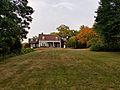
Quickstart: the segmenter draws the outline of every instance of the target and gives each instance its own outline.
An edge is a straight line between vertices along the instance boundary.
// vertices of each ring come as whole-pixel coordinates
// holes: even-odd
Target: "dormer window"
[[[56,37],[56,40],[58,40],[58,37]]]
[[[42,39],[44,40],[45,38],[43,35]]]

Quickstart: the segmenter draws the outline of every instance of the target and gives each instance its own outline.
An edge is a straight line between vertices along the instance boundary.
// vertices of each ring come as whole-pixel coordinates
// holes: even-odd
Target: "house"
[[[63,47],[63,43],[62,39],[58,36],[54,35],[46,34],[41,33],[43,34],[39,34],[38,37],[30,38],[29,41],[29,45],[31,48],[35,48],[46,47],[50,47],[59,48]]]

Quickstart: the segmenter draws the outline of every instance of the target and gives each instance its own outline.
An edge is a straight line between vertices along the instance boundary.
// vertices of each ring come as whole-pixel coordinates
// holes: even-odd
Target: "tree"
[[[76,36],[71,36],[73,37],[70,37],[67,43],[68,45],[68,47],[77,48],[77,40]]]
[[[59,33],[57,32],[53,32],[49,34],[52,35],[59,36]]]
[[[87,42],[96,36],[96,35],[95,31],[91,28],[87,27],[85,27],[81,29],[79,34],[77,36],[78,41],[83,45],[86,47],[87,46]]]
[[[60,37],[65,38],[71,37],[76,35],[77,33],[78,35],[78,31],[76,30],[69,30],[71,29],[67,26],[65,25],[61,25],[56,29],[59,31],[58,34]]]
[[[69,35],[69,30],[70,30],[68,26],[64,25],[61,25],[56,29],[60,32],[58,33],[60,37],[65,38]]]
[[[69,38],[70,37],[75,36],[80,32],[76,30],[69,30],[68,33]]]
[[[97,33],[101,38],[103,42],[106,51],[107,50],[114,50],[119,49],[118,46],[118,41],[119,41],[117,37],[118,35],[119,37],[120,31],[120,0],[101,0],[100,3],[100,5],[96,13],[97,13],[97,16],[95,22],[94,27]]]
[[[55,34],[62,38],[62,40],[64,44],[64,46],[65,44],[67,48],[68,44],[67,46],[68,43],[67,43],[70,37],[75,36],[79,33],[78,32],[77,30],[69,30],[71,29],[67,26],[65,25],[61,25],[57,28],[58,32],[58,33],[53,32],[55,33],[51,33],[54,35]]]
[[[26,36],[28,32],[27,30],[30,28],[29,25],[29,24],[32,20],[31,14],[33,13],[33,9],[29,6],[28,5],[27,6],[28,2],[27,0],[0,0],[0,54],[4,54],[3,55],[7,54],[20,52],[22,46],[21,44],[21,40],[22,40],[27,37]]]
[[[88,26],[83,25],[80,27],[80,31],[81,30],[85,28],[88,28]]]

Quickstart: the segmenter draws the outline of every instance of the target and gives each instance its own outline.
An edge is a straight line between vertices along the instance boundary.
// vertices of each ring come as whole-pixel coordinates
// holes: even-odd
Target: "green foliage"
[[[93,51],[120,51],[120,41],[119,41],[114,45],[111,46],[111,44],[109,45],[106,43],[105,43],[103,39],[99,37],[97,37],[92,39],[87,43],[88,47],[91,47],[89,48]],[[112,43],[112,42],[111,41],[111,43]]]
[[[59,36],[59,33],[57,32],[53,32],[49,34],[52,35]]]
[[[120,34],[120,0],[101,0],[100,3],[100,5],[97,12],[97,16],[95,22],[94,27],[98,35],[102,38],[104,46],[106,47],[103,47],[107,50],[116,50],[118,46],[118,40],[117,36],[116,38],[114,37]]]
[[[90,47],[90,50],[95,51],[100,51],[104,50],[104,45],[102,40],[100,39],[102,38],[97,37],[92,39],[87,43],[88,47]]]
[[[23,48],[19,49],[19,53],[17,48],[17,50],[14,50],[14,52],[8,54],[8,53],[4,56],[2,55],[0,55],[0,61],[11,57],[15,57],[16,56],[25,54],[35,51],[34,49],[28,48]],[[9,51],[5,51],[7,52]],[[16,52],[16,53],[15,54],[15,52]]]
[[[14,53],[19,54],[21,50],[22,46],[21,45],[21,41],[25,38],[26,38],[27,33],[28,33],[27,29],[30,29],[29,24],[32,20],[31,14],[33,13],[33,9],[29,6],[28,5],[27,6],[28,2],[27,0],[0,0],[0,55],[1,55],[5,56],[3,55]]]
[[[76,36],[79,32],[80,31],[74,30],[69,30],[71,29],[67,26],[65,25],[61,25],[57,28],[58,32],[52,32],[51,35],[55,35],[61,37],[62,43],[62,48],[64,44],[65,45],[68,47],[72,47],[69,45],[68,46],[69,42],[70,41],[68,41],[70,37]]]
[[[67,26],[65,25],[61,25],[56,29],[60,32],[57,33],[60,37],[65,38],[74,36],[79,33],[77,32],[79,31],[73,30],[69,30],[71,29]]]
[[[67,43],[68,47],[75,48],[77,48],[77,39],[74,35],[73,37],[70,37]]]
[[[63,38],[66,38],[68,35],[68,31],[70,30],[68,26],[64,25],[60,25],[57,29],[59,31],[58,35]]]
[[[20,55],[21,54],[26,54],[34,51],[34,49],[28,48],[22,48],[21,51]]]

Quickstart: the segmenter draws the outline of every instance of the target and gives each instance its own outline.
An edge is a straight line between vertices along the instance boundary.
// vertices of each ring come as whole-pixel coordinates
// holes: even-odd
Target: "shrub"
[[[5,59],[8,58],[20,55],[29,53],[34,51],[34,49],[28,48],[22,48],[20,53],[15,52],[17,53],[14,52],[13,54],[13,52],[8,54],[3,54],[5,55],[0,54],[0,61]]]
[[[113,42],[112,40],[108,43],[105,42],[107,41],[103,41],[105,40],[99,37],[98,37],[91,39],[87,44],[90,48],[90,50],[95,51],[120,51],[120,41],[119,40],[117,41],[114,40]],[[114,43],[114,41],[115,41],[115,42]]]
[[[104,46],[103,41],[99,38],[98,37],[91,39],[87,44],[88,47],[90,47],[90,50],[95,51],[99,51],[104,50]]]
[[[70,37],[67,43],[67,46],[71,48],[77,48],[77,40],[75,36],[71,37]]]
[[[23,43],[22,46],[24,48],[29,48],[29,43]]]
[[[22,48],[21,50],[21,54],[26,54],[34,51],[34,49],[28,48]]]

